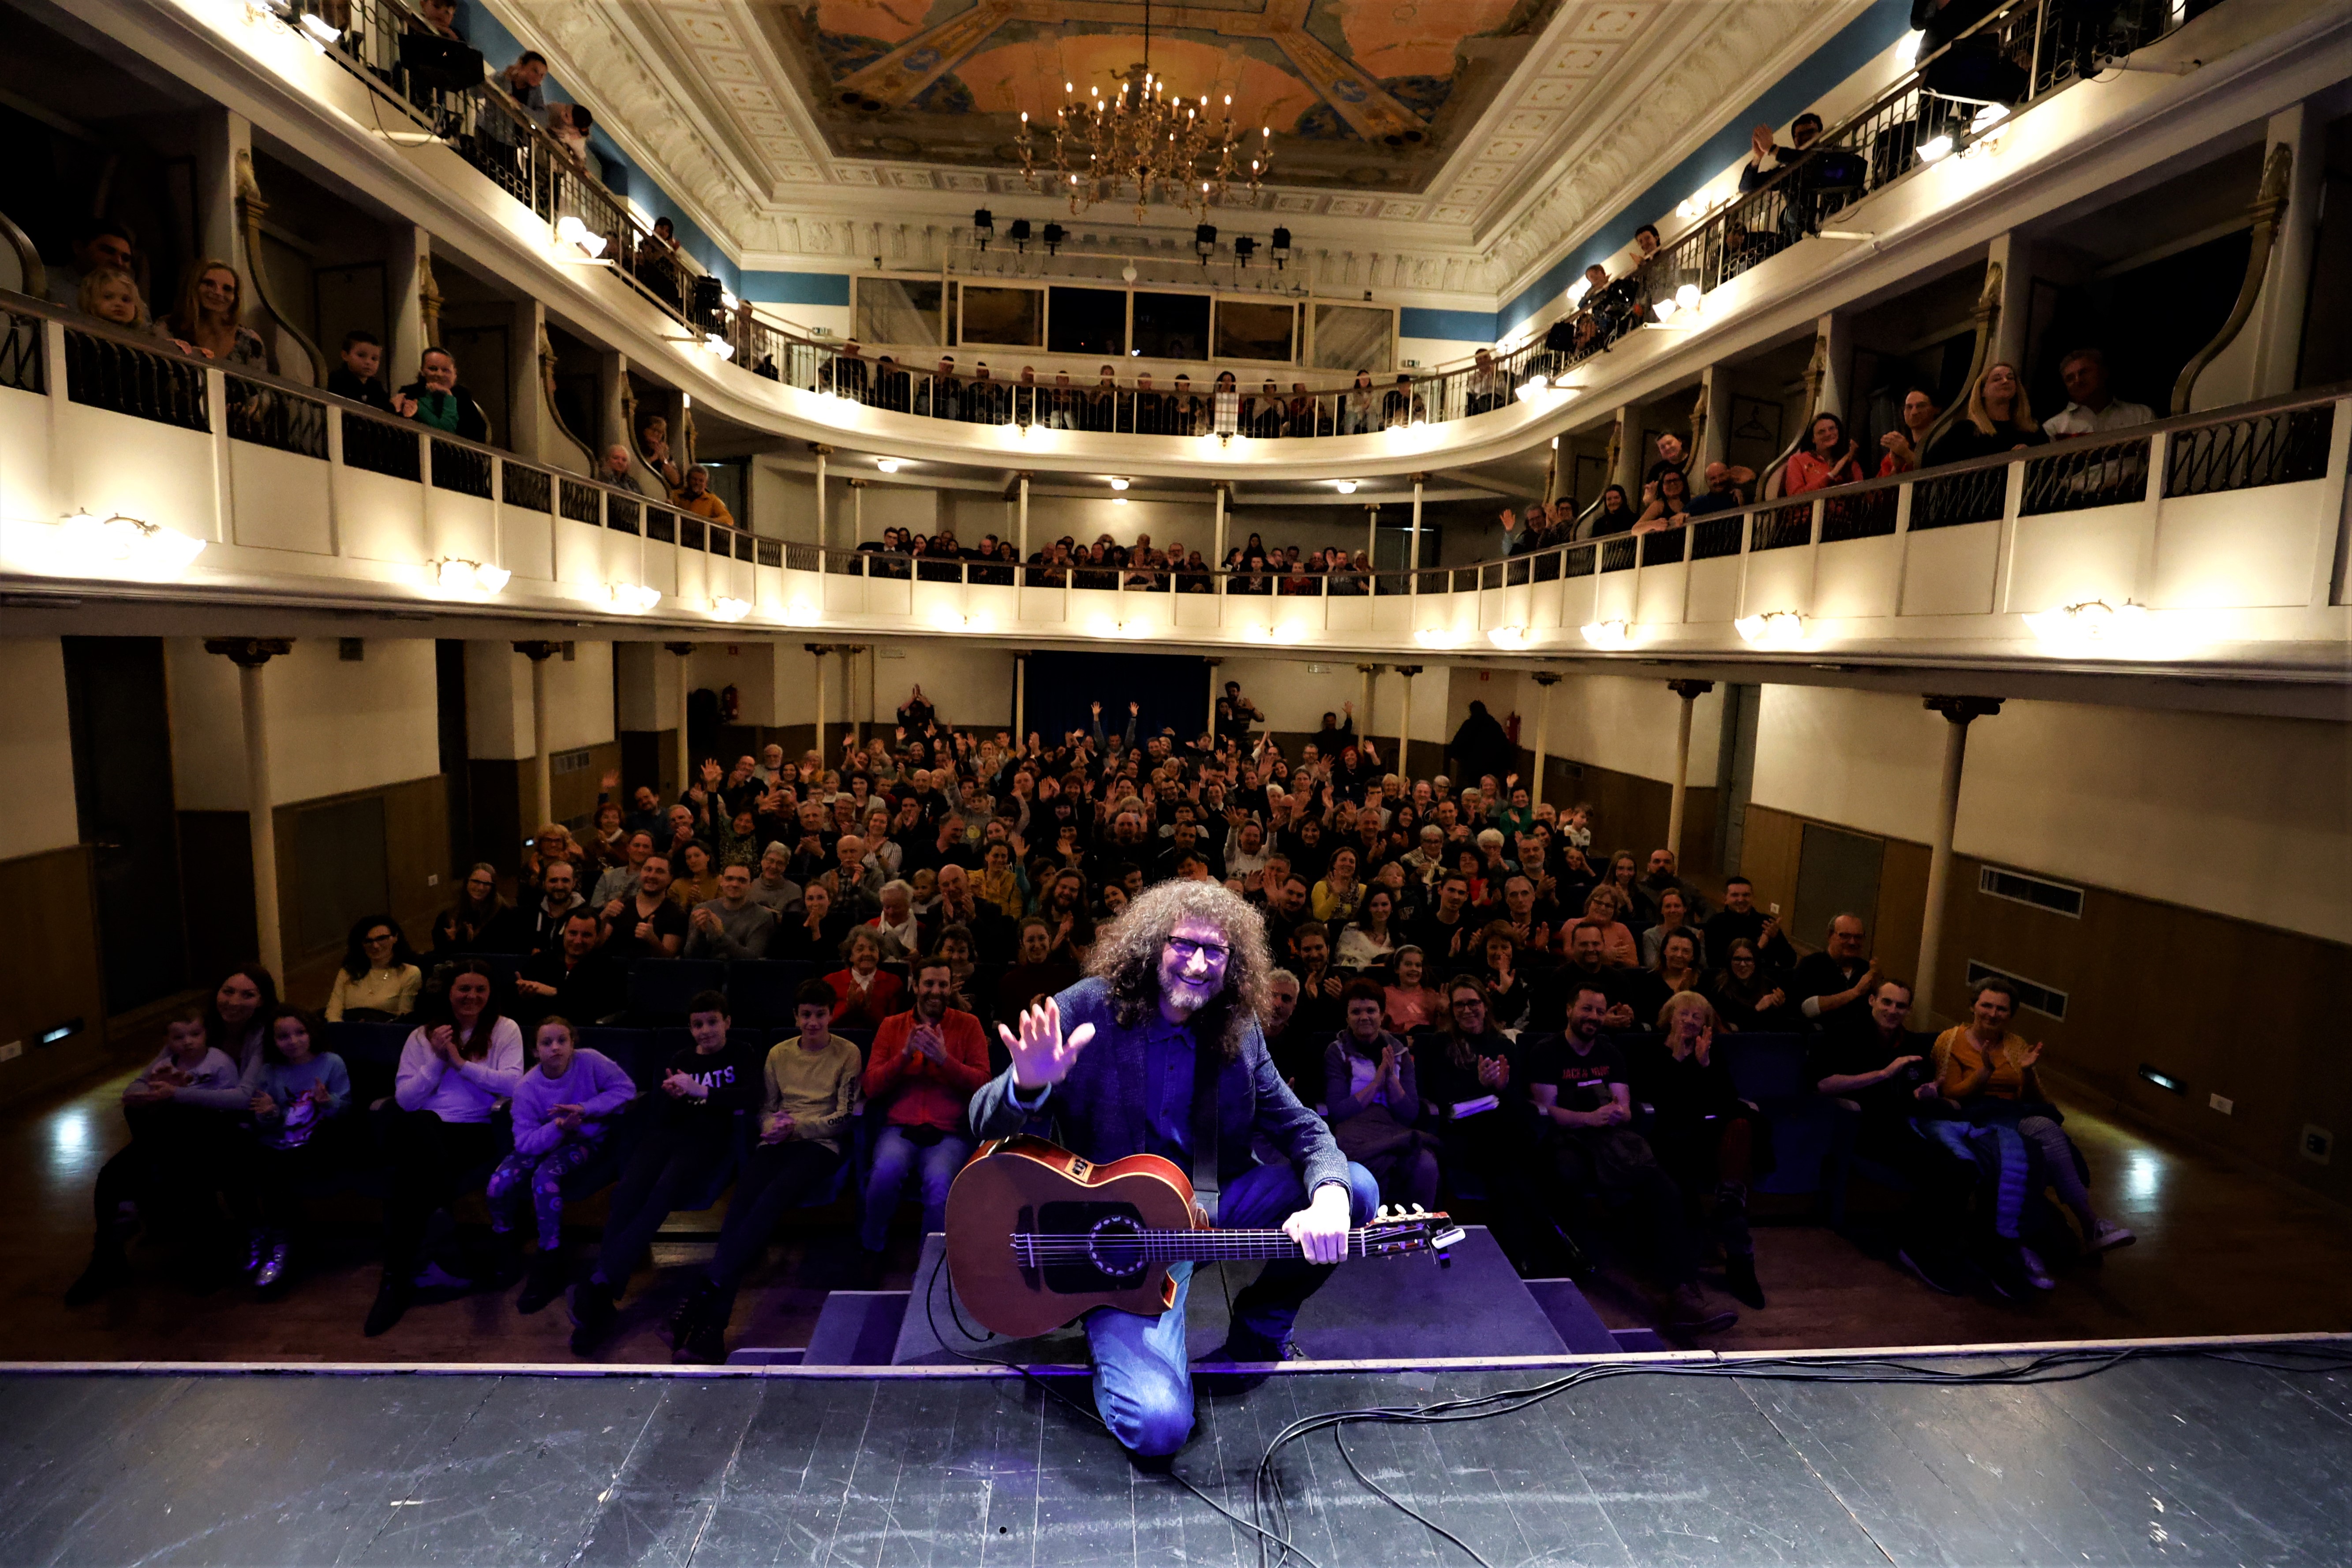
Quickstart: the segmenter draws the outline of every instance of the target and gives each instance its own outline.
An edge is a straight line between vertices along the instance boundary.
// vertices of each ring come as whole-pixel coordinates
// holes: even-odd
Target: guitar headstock
[[[1360,1231],[1363,1257],[1391,1256],[1421,1251],[1432,1252],[1442,1265],[1450,1264],[1449,1250],[1463,1240],[1466,1233],[1443,1211],[1432,1212],[1417,1205],[1385,1205]]]

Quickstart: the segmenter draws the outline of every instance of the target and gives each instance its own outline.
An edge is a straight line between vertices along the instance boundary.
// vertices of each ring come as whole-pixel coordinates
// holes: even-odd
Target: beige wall
[[[534,755],[534,724],[530,660],[504,641],[468,641],[466,646],[468,755],[476,760],[514,760]],[[563,751],[601,744],[614,740],[612,643],[583,640],[573,644],[573,658],[553,658],[547,662],[547,685],[551,714],[550,750]],[[422,695],[427,709],[427,735],[431,735],[432,645],[421,644],[425,651]]]
[[[1955,841],[1960,854],[2342,942],[2352,934],[2352,724],[2011,700],[1997,716],[1972,724]],[[1763,687],[1753,797],[1756,804],[1892,837],[1931,841],[1945,721],[1911,697],[1783,686]]]
[[[674,730],[679,721],[676,658],[658,643],[616,642],[611,646],[616,693],[615,703],[617,728],[628,731]]]
[[[0,690],[6,693],[7,721],[0,726],[0,795],[10,804],[0,815],[0,861],[74,845],[79,834],[64,663],[60,643],[57,639],[0,638]]]
[[[439,773],[435,643],[424,638],[366,638],[362,660],[341,659],[336,638],[303,638],[262,668],[270,741],[273,805],[365,789]],[[182,810],[210,811],[247,809],[243,721],[237,668],[224,657],[205,653],[199,639],[167,639],[164,643],[175,795]]]
[[[1680,700],[1661,679],[1565,674],[1552,689],[1547,725],[1547,755],[1671,784],[1673,780]],[[1492,717],[1507,724],[1513,711],[1520,716],[1518,744],[1532,752],[1540,690],[1529,671],[1465,665],[1453,668],[1446,688],[1445,725],[1437,740],[1447,741],[1468,714],[1471,700],[1483,700]],[[1720,687],[1700,699],[1695,708],[1688,778],[1693,784],[1713,784],[1716,774],[1723,694]]]

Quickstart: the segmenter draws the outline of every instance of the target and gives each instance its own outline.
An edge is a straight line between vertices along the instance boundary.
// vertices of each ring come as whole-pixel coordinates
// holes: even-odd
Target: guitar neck
[[[1157,1230],[1142,1232],[1141,1242],[1145,1258],[1159,1262],[1272,1259],[1297,1258],[1304,1255],[1299,1244],[1280,1229]],[[1358,1227],[1348,1232],[1346,1257],[1366,1257],[1365,1231]]]

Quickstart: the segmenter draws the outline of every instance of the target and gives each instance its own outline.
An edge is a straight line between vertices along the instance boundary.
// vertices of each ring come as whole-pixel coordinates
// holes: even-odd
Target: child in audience
[[[68,1306],[84,1305],[128,1280],[127,1240],[142,1223],[156,1233],[173,1221],[204,1248],[218,1226],[212,1198],[228,1164],[234,1116],[246,1103],[236,1062],[209,1043],[205,1016],[191,1010],[174,1016],[167,1026],[164,1048],[123,1091],[122,1102],[132,1142],[108,1160],[99,1172],[93,1199],[97,1226],[90,1261],[65,1294]]]
[[[688,1004],[689,1045],[674,1053],[665,1067],[658,1119],[635,1151],[612,1196],[598,1260],[570,1293],[573,1353],[587,1356],[608,1336],[616,1320],[618,1300],[657,1229],[681,1203],[699,1199],[736,1161],[738,1121],[760,1104],[766,1049],[750,1041],[730,1043],[730,1007],[722,993],[705,990]]]
[[[100,267],[88,273],[79,283],[76,307],[84,313],[120,327],[143,331],[148,325],[146,310],[134,278],[127,271],[114,267]]]
[[[614,1120],[635,1097],[635,1088],[623,1068],[597,1050],[579,1048],[571,1023],[558,1015],[541,1019],[534,1033],[535,1067],[523,1074],[511,1100],[513,1148],[490,1176],[486,1189],[503,1279],[517,1271],[520,1248],[514,1231],[526,1208],[535,1216],[539,1251],[517,1305],[526,1314],[540,1310],[564,1289],[562,1226],[564,1180],[600,1152]]]
[[[1401,1037],[1428,1025],[1436,1012],[1438,996],[1425,982],[1423,949],[1410,943],[1396,950],[1391,965],[1394,980],[1384,990],[1384,1026]]]
[[[325,1041],[324,1023],[308,1011],[282,1007],[274,1017],[263,1048],[264,1065],[247,1105],[253,1121],[245,1197],[251,1220],[246,1273],[266,1298],[284,1289],[290,1263],[292,1232],[299,1218],[301,1195],[319,1185],[329,1145],[323,1131],[349,1105],[351,1090],[346,1067],[340,1056],[319,1048]]]

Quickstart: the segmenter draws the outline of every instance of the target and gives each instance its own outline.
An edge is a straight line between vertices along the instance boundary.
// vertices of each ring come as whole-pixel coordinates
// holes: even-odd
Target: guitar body
[[[954,1289],[975,1318],[998,1334],[1022,1339],[1058,1329],[1100,1305],[1150,1317],[1166,1312],[1174,1303],[1175,1290],[1166,1262],[1144,1262],[1123,1274],[1107,1271],[1082,1257],[1024,1268],[1012,1239],[1017,1232],[1070,1237],[1125,1233],[1130,1226],[1156,1232],[1210,1229],[1184,1172],[1160,1156],[1139,1153],[1100,1166],[1040,1138],[1018,1137],[984,1142],[950,1186],[945,1218],[946,1254]]]

